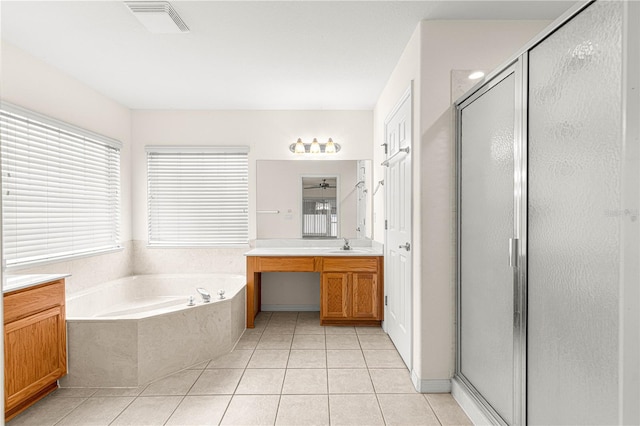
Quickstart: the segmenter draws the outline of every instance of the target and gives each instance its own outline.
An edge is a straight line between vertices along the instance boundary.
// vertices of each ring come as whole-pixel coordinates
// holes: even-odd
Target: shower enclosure
[[[639,180],[639,114],[640,3],[616,1],[599,1],[577,6],[506,65],[495,72],[457,102],[458,256],[457,299],[457,353],[454,391],[463,394],[486,419],[496,424],[611,424],[640,422],[639,345],[640,275]]]

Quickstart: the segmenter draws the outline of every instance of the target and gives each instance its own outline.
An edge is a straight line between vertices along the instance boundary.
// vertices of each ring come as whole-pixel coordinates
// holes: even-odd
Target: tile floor
[[[256,320],[256,328],[247,330],[231,353],[139,388],[61,388],[8,423],[9,426],[38,425],[252,425],[470,425],[470,421],[449,394],[422,394],[415,392],[407,370],[389,338],[380,328],[360,327],[321,327],[318,312],[262,312]]]

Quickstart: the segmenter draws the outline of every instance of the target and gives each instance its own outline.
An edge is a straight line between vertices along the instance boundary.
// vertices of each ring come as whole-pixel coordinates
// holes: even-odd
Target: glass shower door
[[[459,282],[458,375],[476,395],[493,416],[508,424],[514,423],[514,269],[509,265],[508,253],[509,241],[514,235],[514,137],[516,78],[514,67],[499,75],[459,106],[459,200]]]
[[[595,2],[531,50],[529,57],[529,157],[528,355],[528,424],[618,424],[619,299],[621,248],[620,226],[624,211],[621,207],[622,155],[623,150],[622,119],[622,2]]]

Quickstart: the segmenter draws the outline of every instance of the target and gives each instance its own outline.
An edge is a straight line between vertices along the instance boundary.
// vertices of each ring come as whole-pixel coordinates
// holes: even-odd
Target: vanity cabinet
[[[322,325],[379,325],[383,317],[383,309],[382,264],[381,257],[351,258],[336,258],[324,257],[321,279],[321,306],[320,319]]]
[[[247,328],[254,328],[254,318],[260,310],[261,300],[261,272],[320,272],[320,324],[325,325],[361,325],[380,326],[384,313],[383,302],[383,257],[378,255],[372,256],[308,256],[286,255],[273,256],[261,255],[247,255]]]
[[[67,373],[65,307],[65,291],[64,280],[61,279],[4,294],[4,334],[5,420],[8,420],[57,388],[57,380]]]

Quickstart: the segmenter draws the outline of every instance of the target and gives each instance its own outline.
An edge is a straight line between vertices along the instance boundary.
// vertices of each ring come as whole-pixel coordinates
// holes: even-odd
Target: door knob
[[[410,249],[410,243],[408,242],[403,245],[400,245],[399,248],[403,248],[407,250],[408,252]]]

